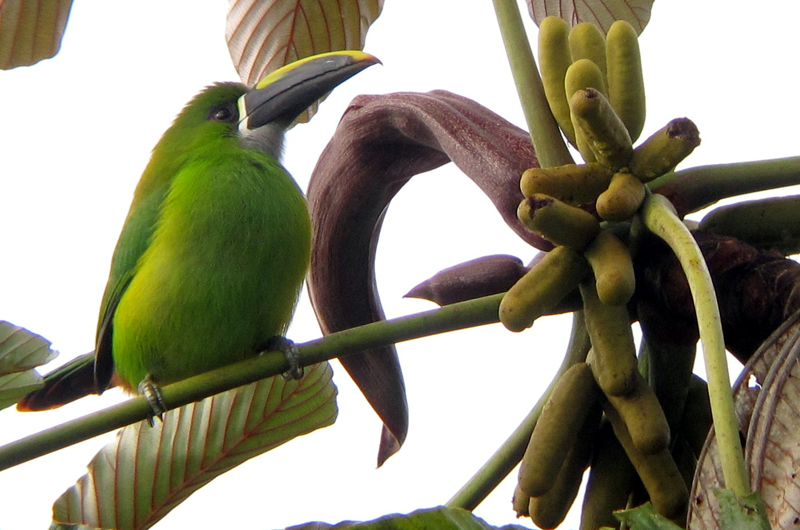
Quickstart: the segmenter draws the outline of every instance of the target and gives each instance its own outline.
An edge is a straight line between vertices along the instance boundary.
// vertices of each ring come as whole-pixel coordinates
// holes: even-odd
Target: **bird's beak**
[[[312,104],[343,82],[369,66],[380,62],[377,58],[364,52],[351,50],[326,53],[305,58],[287,65],[271,73],[238,100],[239,114],[242,118],[239,124],[239,130],[253,130],[269,123],[277,123],[287,126]]]

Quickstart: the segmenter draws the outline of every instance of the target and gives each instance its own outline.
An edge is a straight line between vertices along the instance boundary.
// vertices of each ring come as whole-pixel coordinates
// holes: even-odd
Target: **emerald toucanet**
[[[342,51],[305,58],[273,72],[252,89],[238,83],[220,83],[207,88],[189,102],[157,144],[138,185],[113,256],[110,275],[101,306],[95,352],[78,358],[47,376],[44,388],[30,394],[17,407],[23,410],[40,410],[55,407],[91,393],[100,393],[115,383],[133,392],[145,378],[162,386],[263,352],[269,340],[285,333],[310,261],[310,222],[304,196],[298,186],[279,162],[284,132],[297,116],[340,83],[379,61],[361,51]]]

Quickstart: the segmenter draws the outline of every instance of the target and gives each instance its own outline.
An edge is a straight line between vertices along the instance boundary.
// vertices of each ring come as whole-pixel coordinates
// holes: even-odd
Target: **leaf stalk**
[[[536,63],[525,30],[516,0],[493,0],[495,11],[514,80],[537,158],[542,168],[565,165],[573,162],[555,119],[550,110]]]
[[[699,332],[708,379],[708,384],[713,420],[726,487],[740,497],[750,494],[749,479],[744,460],[730,382],[719,310],[716,295],[708,268],[701,251],[689,230],[677,215],[674,207],[666,197],[653,193],[645,200],[641,213],[642,219],[647,228],[666,242],[676,255],[688,280],[697,315]]]
[[[574,311],[573,316],[573,323],[570,342],[565,356],[556,374],[533,408],[507,439],[475,474],[460,489],[445,505],[452,508],[461,508],[472,511],[497,487],[521,460],[543,409],[561,376],[574,364],[585,361],[590,346],[582,311]]]

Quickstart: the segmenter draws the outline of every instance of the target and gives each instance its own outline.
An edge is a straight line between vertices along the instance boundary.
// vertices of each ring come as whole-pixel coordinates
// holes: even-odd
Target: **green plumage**
[[[285,333],[310,262],[311,224],[302,192],[279,162],[283,133],[293,120],[316,100],[353,75],[379,61],[360,51],[341,51],[305,58],[271,73],[253,89],[232,82],[210,86],[189,102],[156,146],[139,183],[113,256],[110,275],[101,306],[95,352],[80,357],[46,376],[44,388],[30,393],[18,405],[19,410],[40,410],[56,407],[90,393],[100,393],[115,383],[134,392],[145,378],[162,386],[263,352],[270,338]]]
[[[124,385],[133,389],[149,374],[155,382],[162,385],[240,360],[261,351],[271,337],[285,333],[308,265],[310,250],[310,222],[302,193],[283,167],[270,155],[242,147],[233,130],[236,124],[209,120],[208,115],[217,106],[235,100],[245,92],[241,85],[214,85],[192,100],[157,146],[138,187],[114,257],[111,275],[104,298],[100,329],[110,320],[112,332],[98,337],[98,352],[105,352],[109,338],[116,372]]]

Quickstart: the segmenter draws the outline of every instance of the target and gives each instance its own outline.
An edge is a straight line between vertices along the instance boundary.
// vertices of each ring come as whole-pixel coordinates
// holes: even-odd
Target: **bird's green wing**
[[[121,298],[135,274],[137,263],[148,247],[156,227],[164,198],[169,188],[170,180],[163,180],[154,186],[150,186],[146,194],[142,194],[143,186],[139,187],[121,232],[112,260],[109,278],[102,300],[96,336],[96,352],[94,372],[97,389],[101,392],[109,386],[114,370],[111,345],[114,312]]]

